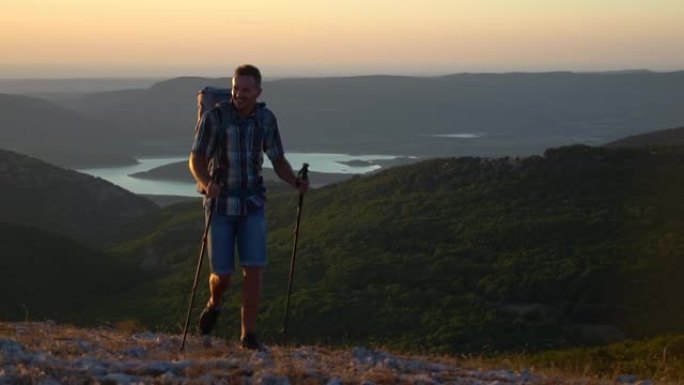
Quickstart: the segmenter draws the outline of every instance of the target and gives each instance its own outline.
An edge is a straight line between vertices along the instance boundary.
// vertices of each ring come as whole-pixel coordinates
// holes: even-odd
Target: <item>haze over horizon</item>
[[[300,0],[283,3],[272,0],[246,4],[207,0],[201,7],[189,2],[152,0],[141,3],[130,0],[103,0],[95,3],[85,0],[48,0],[44,1],[4,0],[0,6],[0,53],[0,78],[47,78],[228,76],[234,66],[247,62],[260,66],[267,78],[374,74],[433,75],[467,72],[607,71],[637,69],[671,71],[684,69],[684,52],[680,48],[684,35],[684,2],[672,0],[580,0],[571,2],[556,0],[497,0],[479,3],[450,0],[409,0],[399,3],[386,0],[365,1],[351,0],[341,3]]]

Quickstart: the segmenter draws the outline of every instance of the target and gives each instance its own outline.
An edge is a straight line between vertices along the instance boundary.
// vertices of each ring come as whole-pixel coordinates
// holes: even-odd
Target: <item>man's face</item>
[[[257,98],[261,95],[261,89],[257,84],[255,79],[251,76],[236,75],[232,79],[232,97],[235,107],[239,110],[249,112],[253,109],[257,102]]]

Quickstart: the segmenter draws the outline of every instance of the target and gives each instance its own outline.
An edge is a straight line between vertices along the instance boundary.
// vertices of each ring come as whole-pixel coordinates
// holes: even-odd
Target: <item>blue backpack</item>
[[[219,123],[219,127],[222,127],[224,119],[231,119],[233,116],[226,116],[226,113],[232,113],[233,109],[225,107],[231,103],[231,88],[220,88],[208,86],[197,92],[197,107],[198,105],[197,123],[194,130],[198,130],[200,121],[204,113],[214,107],[218,107],[213,110]],[[227,140],[224,130],[219,130],[218,135],[218,143],[223,143],[217,148],[219,149],[210,164],[215,168],[209,170],[212,177],[217,165],[227,163],[227,156],[224,151],[226,147],[225,142]],[[257,103],[255,123],[259,129],[264,129],[265,113],[266,104],[262,102]],[[204,193],[201,186],[197,183],[197,192]]]

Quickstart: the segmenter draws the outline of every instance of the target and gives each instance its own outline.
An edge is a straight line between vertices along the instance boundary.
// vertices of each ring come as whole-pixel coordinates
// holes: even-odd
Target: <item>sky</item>
[[[259,66],[266,77],[377,74],[426,75],[467,72],[553,71],[557,70],[594,71],[637,69],[667,71],[684,70],[684,0],[346,0],[342,1],[312,0],[195,1],[155,0],[0,0],[0,78],[121,77],[229,76],[236,64],[251,63]]]

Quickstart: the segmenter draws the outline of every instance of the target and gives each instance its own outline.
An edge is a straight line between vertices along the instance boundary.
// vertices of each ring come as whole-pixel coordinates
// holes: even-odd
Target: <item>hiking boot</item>
[[[242,349],[262,351],[266,351],[266,347],[262,344],[258,342],[257,338],[255,333],[248,333],[240,339],[240,348]]]
[[[207,348],[211,348],[213,345],[211,336],[207,335],[202,335],[201,338],[201,343],[202,347]]]
[[[199,324],[200,331],[203,336],[209,335],[215,326],[217,322],[218,317],[221,311],[207,305],[200,315]]]

